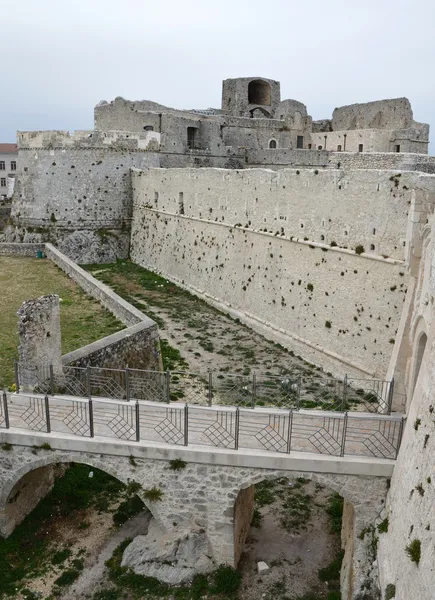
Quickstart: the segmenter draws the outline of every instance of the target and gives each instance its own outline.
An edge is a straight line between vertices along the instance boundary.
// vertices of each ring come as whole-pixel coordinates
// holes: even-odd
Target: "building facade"
[[[7,143],[0,143],[0,200],[4,201],[12,197],[14,189],[15,178],[17,170],[18,150],[17,144]]]

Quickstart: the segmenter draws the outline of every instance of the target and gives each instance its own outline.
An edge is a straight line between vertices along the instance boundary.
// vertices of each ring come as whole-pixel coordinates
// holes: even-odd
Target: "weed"
[[[137,464],[134,457],[132,456],[134,455],[130,455],[129,458],[129,462],[131,466],[136,467],[137,467]]]
[[[389,520],[387,516],[382,522],[378,524],[377,528],[379,533],[387,533],[388,531],[389,524]]]
[[[360,245],[357,245],[355,249],[355,253],[358,255],[359,255],[365,252],[364,246]]]
[[[419,418],[417,418],[414,423],[413,426],[416,431],[418,431],[419,427],[421,424],[421,419]]]
[[[153,488],[145,490],[144,489],[143,495],[146,500],[153,502],[161,501],[163,497],[163,491],[158,488],[154,487]]]
[[[340,573],[342,560],[345,552],[341,551],[336,559],[335,559],[328,565],[325,568],[319,569],[318,574],[320,581],[327,581],[336,580],[340,578]]]
[[[185,368],[189,365],[182,356],[178,349],[171,347],[167,339],[160,339],[160,346],[164,370],[176,371],[176,370]]]
[[[128,520],[137,514],[138,514],[144,510],[144,504],[140,498],[135,494],[127,499],[119,505],[116,511],[113,515],[113,521],[116,526],[120,526]]]
[[[71,585],[80,575],[80,570],[73,568],[74,569],[69,569],[63,572],[54,582],[54,584],[60,587]]]
[[[385,600],[391,600],[395,597],[396,593],[396,586],[393,584],[388,584],[385,589]]]
[[[62,564],[65,560],[71,556],[71,550],[67,548],[65,548],[65,549],[57,551],[53,556],[51,560],[51,564],[56,565]]]
[[[187,464],[188,463],[181,459],[174,459],[169,461],[169,468],[172,470],[177,471],[186,468]]]
[[[259,528],[261,525],[261,521],[262,523],[263,516],[259,510],[258,508],[254,508],[253,514],[251,522],[251,527]]]
[[[416,563],[418,567],[421,557],[421,542],[419,539],[415,539],[410,542],[410,544],[405,547],[405,551],[412,562]]]
[[[329,329],[332,327],[331,321],[327,320],[325,323],[325,327]]]
[[[126,492],[127,496],[130,496],[134,494],[137,494],[142,488],[141,484],[137,482],[133,481],[128,481],[127,487],[126,488]]]
[[[7,442],[5,442],[1,444],[1,449],[5,451],[11,451],[13,449],[13,445]]]
[[[343,508],[344,500],[339,494],[336,493],[329,497],[328,505],[326,511],[330,518],[330,528],[333,533],[339,534],[341,533]]]

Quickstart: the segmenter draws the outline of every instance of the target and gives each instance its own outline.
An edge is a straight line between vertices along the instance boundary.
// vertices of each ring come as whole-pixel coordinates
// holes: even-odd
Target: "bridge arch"
[[[40,449],[33,460],[28,460],[15,469],[11,469],[10,476],[2,482],[0,489],[0,537],[7,537],[14,529],[36,506],[50,491],[56,477],[56,470],[63,465],[74,463],[88,465],[109,475],[126,485],[135,479],[127,470],[119,470],[114,468],[97,455],[79,455],[72,457],[70,453],[64,454]],[[27,491],[27,500],[15,510],[11,511],[10,500],[15,496],[20,494],[19,484],[27,479],[27,484],[38,487],[30,497]],[[156,521],[161,522],[155,505],[147,501],[143,494],[143,490],[138,490],[137,494]]]
[[[344,600],[357,597],[356,585],[362,585],[362,589],[370,585],[366,575],[372,568],[372,557],[370,551],[370,545],[361,534],[369,528],[374,526],[384,507],[387,490],[387,481],[382,478],[295,471],[278,471],[272,472],[259,471],[247,473],[240,481],[232,496],[228,498],[225,514],[232,515],[233,521],[234,551],[234,564],[237,565],[247,536],[249,532],[254,500],[253,486],[261,482],[285,478],[291,481],[301,477],[319,484],[340,495],[344,500],[341,539],[344,555],[340,577],[342,596]]]

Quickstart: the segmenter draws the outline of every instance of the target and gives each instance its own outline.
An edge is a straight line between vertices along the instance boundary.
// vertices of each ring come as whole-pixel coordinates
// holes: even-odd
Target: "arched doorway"
[[[249,104],[254,104],[270,106],[271,104],[271,88],[269,83],[265,81],[261,80],[254,80],[249,82],[248,87],[248,100]]]

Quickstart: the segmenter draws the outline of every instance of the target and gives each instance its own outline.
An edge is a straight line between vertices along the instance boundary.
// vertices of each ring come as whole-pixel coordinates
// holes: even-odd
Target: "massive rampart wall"
[[[39,242],[44,241],[55,241],[68,256],[80,262],[106,262],[128,254],[129,236],[129,225],[131,217],[131,186],[130,167],[159,166],[158,155],[152,151],[157,141],[153,136],[141,139],[133,134],[112,132],[78,132],[73,135],[62,132],[32,132],[19,134],[19,170],[11,215],[15,228],[7,233],[7,241]]]
[[[132,173],[134,202],[131,247],[131,256],[135,262],[159,271],[242,319],[258,330],[336,373],[352,372],[359,375],[385,375],[406,291],[407,270],[403,260],[409,208],[416,197],[426,197],[431,193],[432,177],[408,173],[371,172],[307,171],[288,170],[275,172],[266,170],[232,171],[212,169],[190,170],[150,170]],[[368,251],[372,242],[375,246],[374,252],[358,255],[351,249],[361,244]],[[332,241],[350,248],[344,249],[328,245]]]

